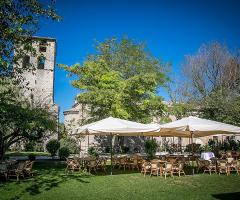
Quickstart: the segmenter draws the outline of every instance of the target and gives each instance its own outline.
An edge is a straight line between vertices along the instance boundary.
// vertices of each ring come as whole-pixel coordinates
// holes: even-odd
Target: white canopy
[[[153,124],[144,124],[130,121],[117,118],[109,117],[108,118],[92,123],[76,128],[74,134],[91,135],[109,135],[130,136],[144,136],[145,134],[150,136],[151,134],[156,132],[159,131],[160,127],[159,125]]]
[[[191,137],[192,135],[195,137],[201,137],[218,134],[235,134],[240,133],[240,127],[235,126],[223,123],[205,119],[200,118],[191,116],[189,117],[183,118],[179,120],[168,123],[159,126],[162,128],[158,134],[162,136],[172,136],[187,137]]]

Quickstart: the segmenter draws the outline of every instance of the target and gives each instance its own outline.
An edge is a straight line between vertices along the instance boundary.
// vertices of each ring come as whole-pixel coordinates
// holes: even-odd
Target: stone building
[[[19,67],[25,68],[29,65],[30,70],[24,70],[21,75],[23,79],[21,83],[22,88],[22,92],[25,97],[28,98],[31,103],[36,106],[41,106],[49,108],[54,114],[57,118],[59,112],[59,108],[54,102],[54,83],[55,71],[56,49],[56,39],[51,38],[37,37],[32,37],[32,41],[33,47],[36,52],[34,55],[30,54],[26,54],[19,63]]]
[[[55,104],[54,99],[54,82],[55,74],[56,52],[56,39],[52,38],[38,37],[32,37],[32,45],[36,52],[34,54],[26,53],[22,59],[18,63],[18,67],[25,68],[29,66],[29,70],[25,70],[20,74],[23,80],[20,84],[22,92],[25,98],[27,98],[33,106],[39,106],[44,107],[50,110],[56,118],[57,121],[59,117],[59,107]],[[57,138],[57,134],[53,137]]]

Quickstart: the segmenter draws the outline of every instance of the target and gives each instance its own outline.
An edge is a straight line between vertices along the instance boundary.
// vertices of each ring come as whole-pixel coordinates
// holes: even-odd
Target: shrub
[[[70,151],[68,147],[61,147],[59,150],[59,156],[61,160],[65,160],[68,156],[69,158],[70,152]]]
[[[88,150],[88,154],[92,157],[96,157],[95,158],[99,157],[99,153],[98,152],[94,147],[90,147]]]
[[[185,152],[186,152],[201,153],[203,149],[201,148],[201,144],[191,143],[193,144],[190,144],[186,145],[186,147]]]
[[[25,151],[28,151],[26,152],[30,151],[34,151],[35,149],[34,150],[35,146],[35,142],[34,141],[30,141],[26,143],[25,146]]]
[[[129,150],[130,150],[128,146],[123,146],[122,149],[122,153],[126,153],[125,154],[129,152]]]
[[[111,149],[108,145],[106,148],[105,146],[105,151],[106,153],[110,153]]]
[[[60,142],[60,146],[61,148],[63,147],[67,147],[69,150],[71,155],[72,154],[79,153],[79,149],[75,140],[70,138],[63,138],[58,142]]]
[[[51,154],[52,158],[53,157],[57,154],[58,149],[60,148],[60,144],[58,140],[54,139],[50,139],[52,140],[49,140],[46,146],[47,151]]]
[[[145,143],[145,151],[149,157],[149,158],[153,158],[155,156],[158,146],[158,145],[155,139],[153,140],[146,140]]]

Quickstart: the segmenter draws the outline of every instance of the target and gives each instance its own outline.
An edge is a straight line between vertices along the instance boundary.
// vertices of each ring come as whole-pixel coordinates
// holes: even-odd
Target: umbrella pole
[[[194,154],[193,141],[193,133],[191,130],[191,141],[192,153],[192,157]],[[192,175],[196,174],[195,173],[194,166],[192,169]],[[193,165],[193,160],[191,161],[192,163],[192,167]]]
[[[191,130],[191,143],[192,151],[192,155],[194,155],[193,140],[193,132]]]
[[[113,171],[112,166],[112,159],[113,155],[112,142],[112,133],[110,133],[111,139],[110,150],[111,148],[111,171],[110,172],[112,176],[112,169]]]

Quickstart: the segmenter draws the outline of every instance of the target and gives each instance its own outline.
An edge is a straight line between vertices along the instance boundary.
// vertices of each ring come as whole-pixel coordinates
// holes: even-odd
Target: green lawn
[[[0,182],[0,200],[21,199],[27,200],[34,199],[44,199],[48,200],[55,199],[59,200],[80,199],[132,199],[166,199],[168,200],[173,199],[177,200],[184,199],[197,199],[201,200],[216,199],[240,199],[240,176],[232,175],[228,177],[224,175],[198,175],[182,177],[167,178],[167,180],[159,177],[144,177],[138,173],[130,171],[123,172],[116,170],[112,176],[102,174],[96,175],[82,174],[77,172],[68,174],[68,175],[64,173],[64,165],[56,164],[37,164],[36,162],[35,167],[36,173],[34,177],[23,180],[19,183],[15,181],[4,182]]]

